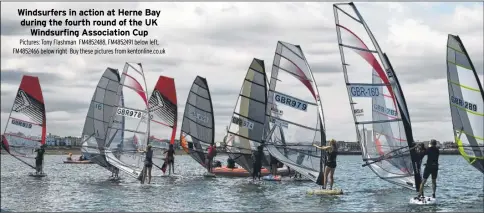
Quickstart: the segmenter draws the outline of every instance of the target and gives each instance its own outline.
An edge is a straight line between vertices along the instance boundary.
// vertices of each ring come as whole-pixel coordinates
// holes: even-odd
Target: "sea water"
[[[263,184],[250,184],[247,178],[224,178],[220,177],[209,179],[203,177],[204,169],[188,156],[176,156],[175,172],[182,177],[172,178],[153,177],[151,185],[142,185],[130,176],[119,174],[124,178],[118,184],[108,181],[110,172],[94,164],[82,165],[61,163],[66,156],[46,155],[44,171],[49,175],[45,178],[35,178],[27,176],[30,169],[8,155],[1,155],[1,208],[13,211],[135,211],[139,212],[162,211],[246,211],[254,212],[267,211],[291,212],[360,211],[396,212],[409,211],[436,211],[483,212],[483,175],[471,166],[461,156],[441,156],[437,190],[438,206],[414,206],[409,204],[409,199],[417,194],[413,191],[401,188],[378,178],[367,168],[361,167],[362,161],[360,156],[339,156],[335,176],[335,188],[341,188],[345,193],[339,196],[314,196],[305,194],[308,189],[318,188],[313,182],[286,181],[276,182],[268,181]],[[153,174],[160,176],[160,170],[153,166]],[[226,162],[227,156],[216,157],[222,162]],[[431,195],[431,189],[427,186],[426,195]]]

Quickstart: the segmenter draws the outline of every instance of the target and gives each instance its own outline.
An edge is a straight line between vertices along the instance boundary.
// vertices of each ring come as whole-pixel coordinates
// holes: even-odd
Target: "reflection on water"
[[[63,164],[64,156],[45,155],[46,164],[44,169],[48,176],[44,178],[33,178],[27,176],[29,169],[8,155],[1,155],[1,208],[16,211],[215,211],[226,211],[239,212],[244,211],[259,212],[266,211],[319,212],[330,211],[334,212],[347,211],[401,211],[419,212],[424,211],[436,212],[455,211],[466,211],[481,212],[484,207],[482,193],[483,175],[470,166],[460,156],[442,156],[441,165],[439,173],[437,193],[439,204],[435,206],[412,206],[408,204],[410,198],[415,196],[415,192],[392,185],[376,177],[370,170],[361,167],[361,156],[340,156],[335,176],[335,187],[343,189],[345,194],[340,196],[306,196],[306,190],[317,187],[311,182],[286,181],[278,182],[263,182],[259,184],[250,183],[248,178],[205,178],[201,175],[206,171],[188,156],[176,156],[176,172],[179,177],[153,177],[151,185],[142,185],[128,175],[121,174],[123,178],[118,184],[107,180],[111,173],[96,165]],[[217,159],[225,163],[227,156],[221,156]],[[426,193],[430,193],[430,186]],[[162,174],[157,170],[157,175]]]

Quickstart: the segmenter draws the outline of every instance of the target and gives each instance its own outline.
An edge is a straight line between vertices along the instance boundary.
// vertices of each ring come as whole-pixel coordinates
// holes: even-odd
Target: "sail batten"
[[[175,83],[174,79],[169,77],[163,76],[159,76],[159,77],[151,96],[149,100],[149,108],[152,115],[151,123],[156,124],[151,126],[152,131],[150,132],[151,136],[151,142],[154,148],[167,149],[169,148],[169,144],[174,144],[176,135],[177,121],[178,114],[177,103],[177,97],[176,92]],[[155,135],[159,135],[160,138],[169,135],[169,140],[167,144],[158,139],[156,139]],[[155,143],[155,141],[159,141],[159,143]]]
[[[462,157],[478,170],[484,173],[484,94],[483,89],[476,71],[468,54],[459,36],[449,34],[447,44],[447,76],[449,95],[449,103],[451,111],[455,142]]]
[[[336,31],[345,81],[358,139],[363,151],[363,160],[370,169],[380,178],[406,188],[418,190],[421,181],[420,170],[416,165],[417,157],[415,151],[411,149],[414,145],[409,115],[404,96],[397,78],[386,55],[381,50],[377,42],[363,18],[352,2],[347,4],[334,4],[334,10]],[[368,37],[360,37],[357,30],[363,31]]]

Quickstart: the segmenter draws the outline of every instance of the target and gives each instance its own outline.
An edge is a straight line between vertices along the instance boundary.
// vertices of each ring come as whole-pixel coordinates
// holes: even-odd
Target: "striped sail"
[[[205,167],[205,161],[207,153],[207,149],[212,142],[214,142],[214,123],[213,108],[209,88],[205,78],[197,76],[193,83],[189,93],[185,107],[180,135],[180,140],[182,148],[194,159],[200,164]]]
[[[10,155],[32,168],[35,169],[35,157],[37,153],[34,150],[44,144],[45,144],[46,134],[46,117],[44,101],[38,77],[24,75],[22,79],[13,104],[2,138],[2,146]]]
[[[334,4],[334,11],[338,41],[348,95],[356,127],[358,140],[363,150],[362,156],[366,164],[378,177],[395,184],[411,189],[417,189],[420,184],[420,172],[416,163],[417,157],[414,149],[410,150],[414,145],[409,115],[405,100],[397,78],[386,55],[381,50],[373,35],[353,3]],[[361,37],[356,33],[366,32],[365,37]]]
[[[150,141],[154,148],[159,149],[168,149],[168,144],[174,144],[176,135],[177,121],[178,114],[177,107],[177,98],[176,93],[175,82],[173,78],[166,77],[164,76],[160,76],[156,84],[151,96],[149,100],[149,105],[152,116],[151,122]],[[162,142],[165,138],[169,138],[168,143]]]
[[[122,104],[122,100],[118,94],[117,96],[117,90],[120,80],[118,70],[111,68],[107,68],[103,74],[97,85],[90,104],[84,125],[82,136],[82,144],[81,151],[87,155],[91,161],[113,172],[113,167],[108,163],[104,154],[104,150],[106,143],[105,137],[108,129],[108,125],[111,117],[118,104]],[[121,134],[121,130],[117,135],[117,140],[120,140]]]
[[[476,71],[459,36],[449,35],[447,45],[447,72],[449,96],[449,100],[451,111],[454,135],[460,153],[470,164],[483,173],[484,173],[484,94],[483,89]]]
[[[263,143],[264,135],[264,127],[266,118],[265,113],[267,102],[267,95],[266,76],[264,62],[265,61],[254,58],[248,70],[243,82],[229,126],[227,133],[227,140],[226,142],[228,155],[238,164],[251,173],[253,169],[252,153],[257,151],[257,147]]]
[[[267,131],[267,149],[270,154],[286,165],[313,181],[322,184],[318,179],[320,179],[320,172],[324,166],[324,154],[313,145],[321,146],[326,144],[326,138],[323,125],[324,125],[323,113],[316,83],[305,57],[300,46],[284,42],[278,41],[276,49],[272,69],[268,95],[268,102],[266,110],[267,120],[269,124]]]
[[[140,175],[144,165],[144,153],[137,150],[133,150],[128,147],[125,148],[126,144],[132,144],[135,140],[139,140],[138,148],[145,150],[149,136],[150,124],[150,120],[147,96],[147,88],[144,73],[140,63],[126,63],[122,73],[120,83],[117,89],[117,95],[124,97],[124,105],[117,104],[116,109],[111,116],[106,137],[106,147],[105,154],[108,162],[120,170],[136,178]],[[122,132],[122,138],[119,139],[115,136]]]

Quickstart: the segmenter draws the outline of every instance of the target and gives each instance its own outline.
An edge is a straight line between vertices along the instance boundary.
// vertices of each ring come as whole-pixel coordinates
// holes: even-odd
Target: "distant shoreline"
[[[67,155],[71,152],[74,156],[77,155],[81,155],[81,148],[79,147],[74,147],[70,148],[64,147],[48,147],[47,146],[45,155]],[[440,150],[440,154],[443,155],[460,155],[458,150]],[[341,155],[355,155],[359,156],[362,155],[362,152],[346,151],[339,151],[338,154]],[[175,155],[187,155],[187,153],[181,149],[176,149],[175,151]],[[227,155],[227,152],[221,151],[217,152],[220,154]],[[2,148],[1,153],[2,154],[8,154]]]

